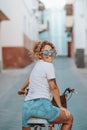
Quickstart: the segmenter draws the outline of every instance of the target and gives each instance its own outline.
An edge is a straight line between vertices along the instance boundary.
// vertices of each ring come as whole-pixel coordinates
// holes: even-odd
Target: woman
[[[28,119],[32,117],[43,118],[47,119],[48,122],[56,124],[59,123],[57,124],[62,123],[61,130],[71,130],[72,126],[73,118],[71,114],[67,109],[62,106],[60,99],[60,94],[57,83],[56,82],[55,72],[53,64],[52,65],[53,60],[57,53],[55,46],[50,42],[46,41],[39,41],[34,48],[34,54],[37,55],[38,59],[30,75],[30,79],[26,81],[19,91],[18,90],[18,94],[22,95],[22,92],[26,93],[26,89],[24,89],[28,86],[29,87],[29,91],[25,98],[24,105],[23,103],[22,120],[22,130],[30,130],[29,126],[27,124]],[[58,106],[58,107],[53,106],[51,102],[52,96],[53,96],[55,101]]]

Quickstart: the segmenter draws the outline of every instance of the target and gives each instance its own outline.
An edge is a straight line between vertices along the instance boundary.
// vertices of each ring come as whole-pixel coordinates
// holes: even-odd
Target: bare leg
[[[26,127],[22,127],[22,130],[31,130],[31,129]]]
[[[60,114],[52,123],[56,124],[54,123],[58,124],[62,124],[61,129],[62,130],[71,130],[73,121],[73,119],[72,115],[71,115],[67,117],[64,111],[62,109],[60,113]]]
[[[53,127],[53,125],[50,125],[48,126],[49,130],[54,130]]]

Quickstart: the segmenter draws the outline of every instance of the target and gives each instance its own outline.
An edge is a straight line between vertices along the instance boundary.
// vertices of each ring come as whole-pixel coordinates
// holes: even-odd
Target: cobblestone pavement
[[[87,96],[87,69],[77,69],[73,60],[65,57],[59,57],[55,59],[54,64],[56,71],[56,79],[61,93],[63,92],[66,87],[71,87],[76,89],[77,93],[73,94],[72,98],[68,101],[68,109],[70,110],[74,117],[74,121],[72,130],[87,130],[87,102],[86,104]],[[33,65],[32,65],[22,69],[9,70],[5,70],[1,73],[0,74],[0,130],[21,130],[21,110],[24,97],[17,95],[17,92],[20,87],[24,82],[29,75]],[[58,130],[56,125],[55,130]]]

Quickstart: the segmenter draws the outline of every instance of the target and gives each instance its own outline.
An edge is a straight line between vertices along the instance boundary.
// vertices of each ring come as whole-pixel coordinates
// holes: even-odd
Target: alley
[[[86,130],[87,128],[87,106],[86,102],[87,98],[87,93],[86,95],[87,87],[87,80],[86,82],[87,76],[87,69],[86,72],[82,72],[82,70],[76,68],[74,60],[66,57],[57,57],[54,62],[54,64],[56,71],[57,82],[61,93],[63,92],[65,88],[70,87],[75,88],[76,92],[68,102],[68,107],[74,117],[73,129],[71,130]],[[21,110],[24,97],[17,95],[17,92],[20,87],[24,82],[27,77],[28,77],[33,66],[34,65],[32,65],[23,69],[13,70],[5,70],[1,73],[0,74],[0,130],[21,130]],[[56,128],[54,129],[56,130]]]

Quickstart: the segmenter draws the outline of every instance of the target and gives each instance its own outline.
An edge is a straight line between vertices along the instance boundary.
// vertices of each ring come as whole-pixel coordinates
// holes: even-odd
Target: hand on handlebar
[[[18,95],[23,95],[23,96],[27,94],[27,90],[26,89],[24,90],[19,89],[18,91]]]

